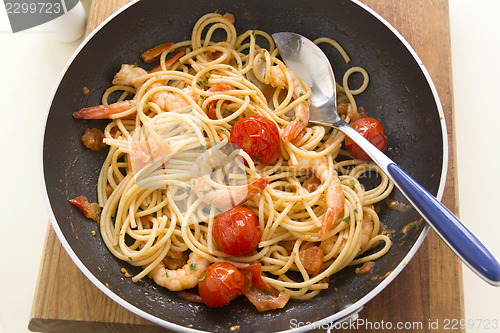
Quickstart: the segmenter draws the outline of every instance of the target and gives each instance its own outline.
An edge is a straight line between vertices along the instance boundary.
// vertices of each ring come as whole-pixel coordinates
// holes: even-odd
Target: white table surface
[[[4,124],[0,134],[2,161],[0,168],[2,175],[0,205],[2,211],[0,238],[2,261],[0,279],[0,333],[28,332],[27,328],[39,267],[48,218],[43,198],[40,178],[41,142],[43,127],[50,96],[60,72],[81,40],[71,43],[62,43],[50,39],[43,33],[30,31],[12,34],[4,7],[0,7],[0,89],[1,99],[0,110]],[[500,163],[500,106],[497,99],[500,94],[500,23],[497,18],[500,11],[500,0],[450,0],[453,74],[454,89],[460,211],[461,220],[500,258],[500,219],[495,210],[500,204],[500,179],[497,175]],[[500,290],[485,283],[464,267],[464,282],[466,318],[473,327],[466,332],[500,332],[500,328],[492,329],[494,319],[500,322]],[[490,329],[485,328],[486,319],[491,321]]]

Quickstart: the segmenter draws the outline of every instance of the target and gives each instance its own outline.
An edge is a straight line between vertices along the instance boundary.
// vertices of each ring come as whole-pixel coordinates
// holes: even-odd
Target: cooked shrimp
[[[108,105],[101,105],[85,108],[73,113],[73,117],[77,119],[110,119],[114,115],[127,111],[136,106],[136,100],[127,100],[125,101],[118,102]]]
[[[166,43],[160,44],[156,46],[141,53],[141,57],[144,61],[144,62],[148,63],[152,62],[160,57],[163,52],[166,51],[171,48],[174,44],[173,42],[168,42]]]
[[[224,211],[238,205],[243,202],[253,197],[261,192],[267,186],[268,182],[267,178],[261,178],[247,185],[235,190],[231,189],[220,189],[206,193],[202,191],[197,190],[198,194],[203,196],[203,201],[208,204],[212,205],[216,208],[220,210]]]
[[[165,62],[165,69],[167,70],[173,67],[173,66],[181,57],[185,55],[185,51],[183,50],[178,50],[176,54],[171,58],[166,61]],[[153,73],[158,72],[163,70],[162,66],[161,65],[157,67],[150,71],[150,73]]]
[[[304,101],[295,107],[295,114],[293,119],[284,129],[282,135],[282,140],[285,142],[289,142],[296,138],[299,134],[307,125],[310,119],[310,113],[308,101]],[[272,87],[283,89],[288,87],[288,83],[285,74],[280,67],[274,65],[271,69],[270,83]],[[294,100],[305,94],[306,90],[299,78],[290,70],[286,69],[292,78],[293,88],[293,94]]]
[[[329,254],[333,249],[335,245],[339,238],[338,236],[334,236],[334,237],[326,239],[322,241],[321,242],[319,246],[323,251],[325,254]],[[341,243],[337,249],[337,253],[340,253],[344,247],[346,242],[345,239],[341,239]]]
[[[109,119],[118,114],[127,111],[136,106],[136,99],[131,100],[126,100],[107,105],[99,105],[81,109],[73,114],[74,117],[78,119]],[[112,83],[116,85],[125,85],[132,86],[138,90],[144,83],[144,81],[140,81],[134,82],[134,79],[147,74],[147,71],[139,67],[127,64],[123,64],[120,69],[120,70],[115,76]]]
[[[373,217],[369,214],[365,213],[362,220],[361,229],[361,239],[360,243],[359,250],[363,250],[368,244],[371,238],[371,235],[373,231],[374,226]],[[330,253],[338,240],[338,237],[333,237],[335,238],[323,240],[319,246],[325,253]],[[346,239],[342,238],[341,243],[338,249],[338,252],[341,252],[344,247],[346,243]]]
[[[161,139],[151,138],[138,141],[132,141],[131,146],[128,162],[130,167],[133,172],[137,173],[146,166],[153,163],[160,161],[160,160],[165,161],[166,156],[171,152],[171,147],[168,143]]]
[[[373,231],[374,227],[374,222],[372,216],[369,214],[365,213],[363,217],[361,233],[361,242],[360,249],[361,249],[365,248],[368,244],[371,238],[371,235]]]
[[[183,97],[183,96],[179,94],[166,91],[160,91],[151,96],[151,101],[156,104],[164,111],[170,111],[190,105],[190,102]],[[182,89],[182,91],[188,95],[191,99],[195,99],[195,94],[192,88],[189,86]]]
[[[136,99],[113,103],[108,105],[101,105],[84,108],[74,113],[73,116],[78,119],[111,119],[115,115],[127,111],[136,106]],[[137,90],[141,88],[145,81],[136,79],[149,73],[147,71],[134,65],[123,64],[118,72],[115,76],[112,82],[115,85],[121,85],[132,86]],[[188,101],[180,95],[171,92],[161,91],[153,95],[151,100],[159,106],[161,110],[168,111],[173,110],[177,108],[189,105]],[[164,64],[167,70],[173,66],[184,53],[182,50]],[[195,98],[194,94],[190,86],[183,89],[190,97]],[[160,82],[155,82],[148,87],[150,89],[161,86]],[[156,71],[161,70],[161,67],[155,69]]]
[[[151,101],[159,106],[164,111],[169,111],[189,105],[189,102],[182,96],[178,94],[166,91],[159,91],[151,96]],[[141,68],[125,64],[124,64],[116,75],[112,83],[116,84],[133,86],[137,89],[140,89],[145,82],[140,80],[134,82],[135,79],[139,77],[147,74],[147,72]],[[196,97],[191,87],[184,87],[183,91],[192,98]],[[149,89],[155,88],[161,86],[160,82],[155,82],[149,86]],[[166,69],[169,69],[174,63],[166,63]]]
[[[115,85],[123,85],[132,86],[137,89],[138,89],[144,84],[144,80],[134,82],[134,79],[148,74],[147,71],[141,68],[134,65],[122,64],[121,68],[117,74],[116,73],[112,82]]]
[[[243,185],[236,189],[223,188],[215,190],[204,178],[204,175],[210,174],[215,168],[221,167],[227,165],[233,161],[229,157],[220,150],[220,146],[215,146],[204,153],[198,156],[191,170],[191,174],[194,179],[192,181],[192,189],[205,203],[213,206],[222,211],[229,209],[253,197],[262,191],[268,185],[268,178],[261,178],[247,185]]]
[[[232,87],[228,82],[224,81],[223,81],[219,83],[210,87],[208,91],[211,92],[220,92],[229,90],[233,89],[233,85]],[[214,100],[208,104],[208,107],[207,114],[210,119],[217,119],[216,112],[216,108],[218,101],[219,100]],[[223,105],[228,103],[229,102],[224,100]]]
[[[344,209],[345,196],[341,186],[340,180],[335,170],[330,170],[326,157],[322,156],[323,157],[312,159],[314,158],[303,158],[298,160],[298,167],[312,170],[315,175],[323,182],[327,182],[331,171],[334,173],[325,192],[325,197],[327,210],[323,218],[321,227],[318,234],[318,238],[320,239],[328,233],[332,228],[337,219]]]
[[[175,270],[170,270],[166,268],[164,263],[160,262],[148,275],[150,277],[159,285],[164,287],[172,291],[179,291],[193,288],[198,285],[199,279],[201,278],[203,271],[209,266],[209,261],[193,252],[189,255],[189,259],[183,267]]]

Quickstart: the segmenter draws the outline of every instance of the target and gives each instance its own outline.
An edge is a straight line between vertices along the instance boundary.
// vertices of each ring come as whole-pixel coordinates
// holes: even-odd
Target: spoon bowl
[[[485,281],[495,286],[500,286],[500,264],[496,258],[476,236],[450,211],[422,186],[418,183],[387,156],[379,150],[341,118],[337,111],[336,100],[336,88],[335,77],[329,61],[320,48],[308,39],[298,34],[289,32],[280,32],[272,35],[281,56],[287,67],[300,77],[312,90],[310,110],[310,123],[333,127],[344,133],[360,146],[394,183],[409,201],[464,263],[473,271]]]

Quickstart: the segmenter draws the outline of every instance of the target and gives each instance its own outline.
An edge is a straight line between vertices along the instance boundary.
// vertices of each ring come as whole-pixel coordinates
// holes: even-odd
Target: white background
[[[50,39],[43,33],[30,31],[22,33],[12,34],[4,8],[0,5],[0,109],[3,124],[0,134],[2,161],[0,165],[1,183],[0,210],[2,214],[0,237],[1,250],[0,297],[0,332],[10,333],[27,332],[27,328],[47,225],[48,217],[44,204],[40,179],[40,156],[42,131],[50,96],[60,72],[68,59],[81,40],[71,43],[61,43]],[[500,24],[498,18],[500,11],[500,0],[450,0],[450,9],[454,90],[460,209],[461,220],[500,258],[500,218],[496,211],[500,204],[500,179],[498,172],[500,157],[500,106],[498,100],[500,93]],[[464,267],[466,319],[500,319],[500,288],[490,287]],[[467,332],[492,332],[492,330],[475,330]]]

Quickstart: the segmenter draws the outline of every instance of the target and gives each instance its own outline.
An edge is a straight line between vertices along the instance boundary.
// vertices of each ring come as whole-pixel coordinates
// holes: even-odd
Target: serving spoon
[[[496,258],[476,236],[448,209],[395,163],[360,134],[341,118],[337,111],[336,98],[336,86],[334,74],[327,57],[318,46],[308,39],[298,34],[289,32],[281,32],[272,35],[281,56],[287,67],[300,77],[312,90],[310,110],[310,123],[336,128],[349,137],[362,148],[395,184],[409,201],[434,229],[438,234],[467,266],[485,281],[495,286],[500,286],[500,264]]]

